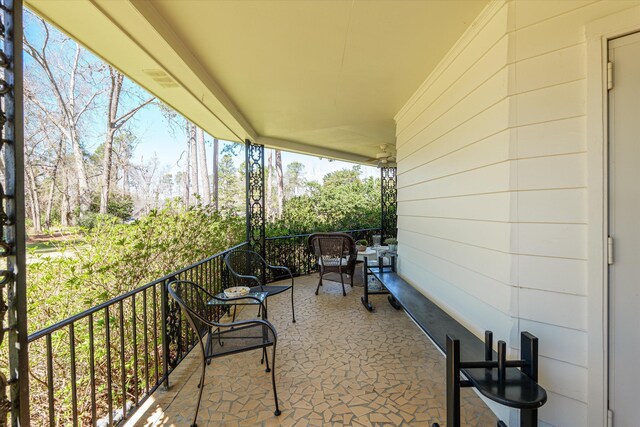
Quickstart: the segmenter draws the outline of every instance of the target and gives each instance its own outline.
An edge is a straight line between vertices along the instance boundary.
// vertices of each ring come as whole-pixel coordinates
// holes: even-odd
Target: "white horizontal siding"
[[[398,266],[402,271],[407,280],[414,285],[417,289],[435,302],[442,308],[449,313],[470,330],[474,332],[479,336],[483,336],[485,330],[492,330],[496,337],[508,336],[511,328],[512,321],[511,317],[503,312],[456,287],[456,284],[446,281],[414,262],[412,258],[402,256],[404,249],[399,249],[399,255]]]
[[[510,153],[511,140],[509,131],[504,131],[487,138],[470,144],[455,151],[451,151],[444,155],[431,161],[424,159],[425,163],[413,169],[403,171],[398,177],[398,187],[404,187],[437,178],[460,173],[501,162],[509,159]]]
[[[450,262],[464,267],[479,274],[487,276],[506,284],[510,284],[512,261],[513,256],[507,253],[431,236],[400,230],[400,235],[402,236],[403,246],[406,245],[416,248]]]
[[[520,288],[518,292],[519,304],[519,318],[583,331],[587,331],[587,297],[583,296],[534,289]]]
[[[536,289],[576,295],[587,296],[587,265],[586,260],[559,258],[544,256],[537,256],[519,255],[517,259],[519,275],[517,279],[520,286],[526,288]]]
[[[493,1],[397,115],[399,273],[478,334],[492,328],[497,339],[509,339],[511,349],[518,352],[520,331],[528,330],[540,338],[540,379],[550,398],[540,412],[541,426],[587,426],[588,357],[587,290],[587,216],[586,73],[585,23],[637,5],[638,1]],[[518,415],[513,412],[510,421],[513,426]]]
[[[547,156],[562,154],[577,153],[586,151],[586,125],[584,116],[579,116],[566,119],[560,119],[532,125],[517,127],[517,154],[518,158],[523,158]]]

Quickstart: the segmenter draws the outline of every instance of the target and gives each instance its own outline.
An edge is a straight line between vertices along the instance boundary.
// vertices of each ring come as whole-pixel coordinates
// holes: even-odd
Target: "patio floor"
[[[270,298],[269,315],[278,332],[278,347],[276,355],[276,378],[282,415],[275,417],[270,374],[265,373],[260,363],[260,351],[249,352],[214,360],[207,370],[203,399],[198,418],[198,426],[347,426],[430,426],[434,421],[445,425],[445,359],[407,315],[392,308],[386,301],[386,296],[372,296],[376,310],[373,314],[366,311],[360,302],[362,287],[347,288],[347,297],[342,297],[340,283],[325,281],[318,296],[314,295],[318,277],[314,275],[296,278],[295,295],[297,324],[292,323],[289,292]],[[170,377],[171,389],[156,392],[134,418],[131,424],[141,426],[189,426],[195,409],[200,358],[199,350],[194,350]],[[469,389],[462,389],[462,412],[463,426],[496,426],[496,418],[479,398]],[[243,317],[251,314],[247,308]]]

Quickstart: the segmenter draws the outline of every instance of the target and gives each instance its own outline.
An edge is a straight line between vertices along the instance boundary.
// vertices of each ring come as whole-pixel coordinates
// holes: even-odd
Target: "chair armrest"
[[[211,321],[210,326],[214,326],[220,328],[230,328],[240,326],[261,324],[269,328],[277,339],[277,332],[273,324],[267,320],[256,318],[252,318],[254,319],[241,320],[233,322],[228,323],[220,324],[219,323],[215,324]]]
[[[257,287],[261,285],[261,283],[257,277],[248,275],[244,275],[233,273],[232,274],[233,276],[237,278],[250,280],[256,283]]]
[[[267,267],[271,269],[277,269],[286,271],[287,274],[292,278],[293,276],[289,268],[285,266],[276,266],[268,265],[267,263]]]

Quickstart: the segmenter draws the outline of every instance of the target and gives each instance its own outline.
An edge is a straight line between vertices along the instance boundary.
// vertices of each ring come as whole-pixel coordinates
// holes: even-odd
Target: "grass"
[[[60,252],[61,246],[70,247],[78,245],[83,243],[83,236],[77,227],[70,227],[69,228],[50,230],[48,233],[34,234],[29,233],[26,246],[28,253],[37,254],[51,253]]]

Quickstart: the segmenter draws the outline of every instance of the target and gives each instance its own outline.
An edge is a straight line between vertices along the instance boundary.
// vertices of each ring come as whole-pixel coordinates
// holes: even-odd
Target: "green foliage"
[[[107,205],[107,214],[120,219],[124,220],[131,217],[134,209],[134,201],[132,196],[128,194],[116,193],[112,193],[109,197]],[[90,206],[90,213],[98,213],[100,205],[100,195],[94,192]],[[83,218],[80,218],[79,225],[84,227],[93,228],[96,216],[92,220],[84,219],[84,221],[90,221],[90,225],[83,225]]]
[[[101,214],[94,212],[88,212],[81,216],[78,220],[78,226],[82,228],[90,230],[95,228],[98,224],[113,217],[107,214]]]
[[[68,245],[62,244],[55,256],[34,254],[34,260],[28,265],[28,303],[30,314],[30,330],[36,330],[84,310],[230,247],[244,240],[244,220],[234,216],[222,216],[207,205],[184,209],[173,203],[161,210],[154,211],[130,225],[123,224],[116,217],[93,215],[92,226],[88,228],[82,242],[74,242]]]
[[[379,179],[368,178],[362,179],[360,166],[355,166],[350,169],[345,169],[330,173],[324,177],[322,185],[313,182],[307,183],[307,190],[305,194],[285,200],[284,211],[281,219],[274,222],[267,227],[267,235],[272,236],[309,233],[319,231],[326,231],[347,230],[365,228],[375,228],[380,226],[380,183]]]
[[[384,240],[384,243],[389,245],[396,245],[398,242],[399,241],[395,238],[388,238]]]

